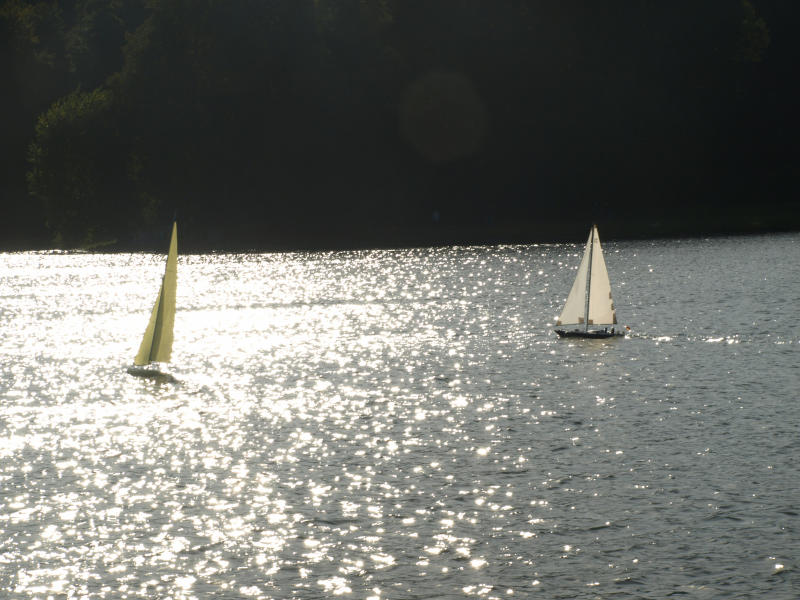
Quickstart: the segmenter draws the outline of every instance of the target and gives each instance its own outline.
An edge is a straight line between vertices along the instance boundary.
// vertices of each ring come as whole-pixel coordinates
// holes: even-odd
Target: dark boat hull
[[[128,374],[138,377],[155,380],[160,383],[178,383],[178,380],[171,375],[158,370],[158,369],[146,366],[129,366],[126,370]]]
[[[597,330],[584,331],[580,330],[570,330],[556,329],[555,331],[559,337],[574,337],[578,338],[601,339],[616,337],[624,337],[624,331],[615,331],[613,332],[609,331]]]

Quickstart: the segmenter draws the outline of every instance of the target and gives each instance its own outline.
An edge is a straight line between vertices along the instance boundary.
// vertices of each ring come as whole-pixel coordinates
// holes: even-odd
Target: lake
[[[619,320],[633,329],[624,340],[559,340],[551,330],[577,270],[585,239],[574,244],[275,254],[180,255],[174,352],[167,370],[176,381],[143,379],[127,375],[158,290],[165,256],[145,254],[14,253],[0,255],[0,597],[9,598],[459,599],[464,598],[797,598],[800,587],[800,416],[800,234],[603,243]]]

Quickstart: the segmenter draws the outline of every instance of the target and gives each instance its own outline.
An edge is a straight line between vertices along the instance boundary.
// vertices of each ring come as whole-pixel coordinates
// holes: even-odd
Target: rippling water
[[[583,244],[321,253],[181,256],[171,383],[127,375],[160,283],[163,255],[0,254],[0,465],[0,595],[4,598],[425,598],[663,598],[673,594],[694,598],[797,598],[800,588],[800,460],[798,392],[800,380],[800,235],[605,244],[619,317],[635,332],[626,340],[559,341],[550,329],[572,282]]]

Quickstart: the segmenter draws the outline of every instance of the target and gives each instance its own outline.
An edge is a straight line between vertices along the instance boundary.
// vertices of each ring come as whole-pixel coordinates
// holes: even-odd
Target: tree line
[[[684,232],[797,226],[798,169],[792,154],[797,132],[795,65],[800,47],[795,35],[799,7],[777,0],[715,0],[669,3],[653,0],[608,4],[590,1],[478,0],[203,0],[1,0],[0,5],[0,75],[7,91],[2,94],[0,154],[3,247],[85,247],[113,243],[113,247],[148,247],[161,243],[176,212],[192,245],[198,249],[348,246],[423,242],[518,241],[583,232],[590,220],[605,222],[621,235],[642,231]]]

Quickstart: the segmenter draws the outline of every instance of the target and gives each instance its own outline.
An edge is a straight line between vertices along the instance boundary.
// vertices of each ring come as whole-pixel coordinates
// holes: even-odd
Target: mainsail
[[[149,322],[138,352],[134,360],[135,366],[142,366],[154,362],[168,362],[170,358],[173,340],[173,330],[176,306],[177,264],[177,224],[173,223],[170,245],[164,274],[160,291],[152,311]]]
[[[589,292],[589,305],[588,324],[617,324],[616,314],[613,301],[610,282],[596,226],[593,229],[593,244],[591,273]]]
[[[608,324],[617,324],[616,315],[611,292],[610,282],[604,259],[596,226],[592,226],[576,277],[562,312],[557,321],[557,325],[568,324],[582,324],[587,329],[589,325]]]

